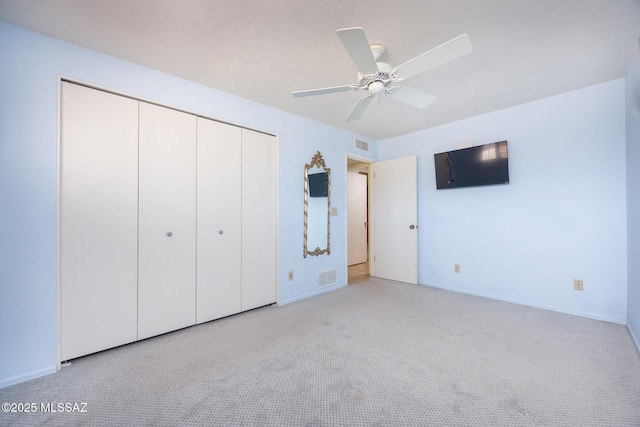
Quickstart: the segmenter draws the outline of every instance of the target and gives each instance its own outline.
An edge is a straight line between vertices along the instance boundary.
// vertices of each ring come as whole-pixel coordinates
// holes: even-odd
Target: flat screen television
[[[493,143],[440,153],[434,154],[436,181],[437,189],[444,189],[509,183],[508,154],[507,140]]]
[[[328,197],[328,176],[327,172],[322,172],[308,175],[309,187],[309,197]]]

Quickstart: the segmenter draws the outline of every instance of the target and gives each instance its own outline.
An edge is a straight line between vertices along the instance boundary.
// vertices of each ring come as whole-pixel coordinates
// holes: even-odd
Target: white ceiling
[[[637,52],[640,33],[640,0],[271,0],[0,0],[0,20],[31,30],[190,80],[264,104],[380,140],[622,77],[633,55]],[[435,95],[438,99],[423,111],[386,97],[372,103],[359,121],[348,123],[343,122],[363,92],[339,93],[298,99],[291,96],[292,91],[356,83],[356,69],[336,34],[337,28],[363,27],[370,42],[384,44],[388,53],[382,60],[396,66],[463,33],[469,34],[474,48],[472,53],[405,81],[404,85]]]

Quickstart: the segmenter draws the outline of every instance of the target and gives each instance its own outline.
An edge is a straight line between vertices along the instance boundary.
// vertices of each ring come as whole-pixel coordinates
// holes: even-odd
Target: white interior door
[[[276,302],[277,265],[276,252],[276,164],[275,137],[254,131],[242,129],[242,311],[247,310]]]
[[[374,237],[374,274],[378,277],[415,284],[417,283],[417,156],[401,158],[374,163]]]
[[[350,172],[347,175],[347,228],[348,265],[353,265],[366,262],[368,257],[367,248],[367,175]]]
[[[65,82],[62,86],[61,122],[60,269],[61,360],[66,360],[137,340],[137,257],[138,101]]]
[[[200,323],[230,315],[241,311],[241,284],[242,280],[241,265],[241,192],[241,128],[206,119],[198,118],[197,143],[198,150],[197,167],[197,322]]]
[[[139,218],[138,323],[138,338],[142,339],[191,325],[196,322],[196,116],[141,102],[139,128]]]

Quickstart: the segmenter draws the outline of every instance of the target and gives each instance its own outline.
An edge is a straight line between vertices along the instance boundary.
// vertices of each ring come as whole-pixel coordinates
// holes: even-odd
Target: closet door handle
[[[219,230],[218,233],[220,235],[224,234],[224,231],[223,230]]]
[[[165,234],[169,237],[173,237],[171,236],[173,235],[171,231],[170,231]]]

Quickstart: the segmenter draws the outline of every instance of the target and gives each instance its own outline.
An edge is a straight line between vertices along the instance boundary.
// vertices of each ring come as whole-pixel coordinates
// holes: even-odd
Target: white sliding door
[[[276,302],[276,164],[275,137],[242,128],[242,311],[247,310]]]
[[[276,258],[276,144],[275,137],[144,102],[69,83],[62,83],[61,112],[60,189],[60,287],[61,361],[70,359],[276,302],[277,271]]]
[[[242,234],[241,195],[242,191],[241,180],[241,128],[198,117],[197,205],[197,323],[205,322],[240,312],[242,307],[241,276]]]
[[[73,84],[64,82],[62,86],[60,175],[60,283],[61,360],[66,360],[137,340],[137,255],[138,101]]]
[[[196,116],[141,102],[140,106],[139,137],[139,201],[138,338],[141,339],[194,324],[196,320]]]

